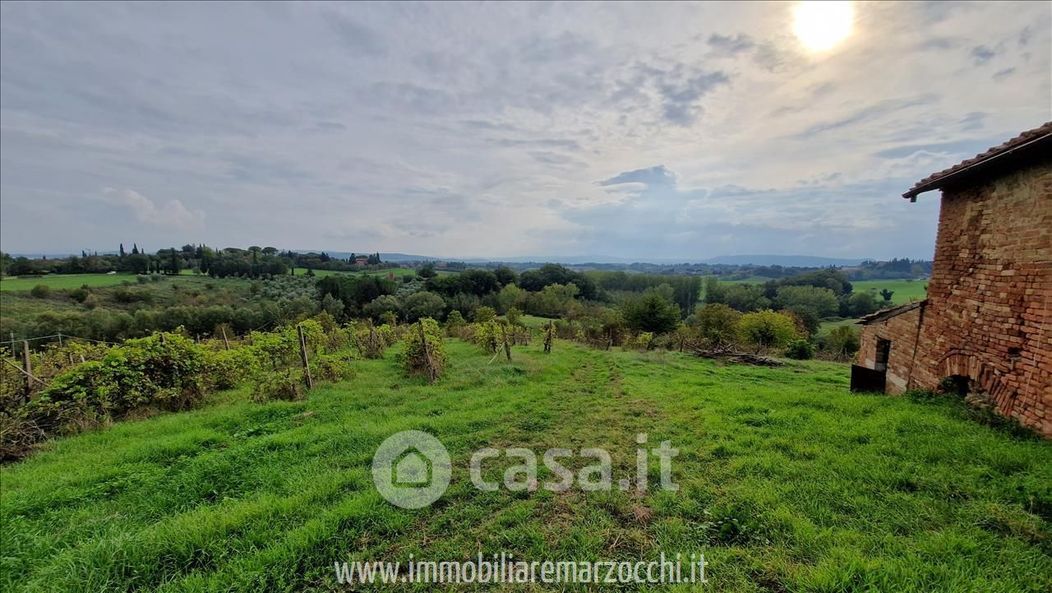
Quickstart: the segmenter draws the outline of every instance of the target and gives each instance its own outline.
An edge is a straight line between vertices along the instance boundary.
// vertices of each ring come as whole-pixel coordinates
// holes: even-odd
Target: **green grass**
[[[250,403],[243,391],[223,393],[208,408],[116,424],[111,428],[53,442],[28,460],[2,468],[0,586],[5,591],[336,591],[332,562],[347,559],[465,559],[502,550],[522,559],[651,559],[661,552],[706,552],[711,591],[776,591],[1048,591],[1052,584],[1052,446],[974,423],[949,401],[850,394],[845,366],[817,362],[793,363],[774,369],[719,364],[674,353],[602,352],[557,341],[554,354],[545,357],[537,340],[507,364],[460,342],[451,342],[448,374],[435,386],[403,378],[394,360],[356,361],[354,380],[317,388],[305,402]],[[646,431],[652,444],[668,439],[681,452],[672,465],[679,492],[621,493],[481,492],[472,487],[465,471],[470,452],[481,447],[606,447],[615,455],[615,479],[634,464],[634,436]],[[384,503],[372,485],[368,464],[379,442],[405,428],[424,430],[440,438],[454,457],[454,482],[441,500],[425,510],[405,511]]]
[[[417,272],[414,268],[392,268],[388,269],[373,271],[359,270],[343,271],[323,270],[313,269],[314,274],[319,277],[323,277],[332,275],[357,274],[365,272],[371,275],[386,276],[391,274],[398,278],[405,276],[415,276]],[[306,268],[297,267],[295,270],[295,275],[304,275],[308,272]],[[445,271],[438,271],[439,274],[451,272]]]
[[[855,292],[862,292],[871,290],[876,293],[885,288],[893,291],[892,303],[896,305],[908,303],[913,300],[921,300],[927,297],[926,291],[929,279],[909,280],[898,279],[900,280],[873,280],[853,281],[852,285]]]
[[[0,291],[28,291],[38,285],[44,285],[54,289],[74,289],[86,284],[90,287],[102,287],[119,285],[125,282],[136,282],[136,276],[131,274],[53,274],[37,277],[33,276],[21,277],[4,277],[0,282]]]

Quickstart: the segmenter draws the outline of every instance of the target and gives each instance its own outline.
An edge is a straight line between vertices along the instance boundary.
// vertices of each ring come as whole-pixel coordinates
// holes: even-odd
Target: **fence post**
[[[506,327],[505,324],[500,324],[502,336],[503,348],[506,355],[507,360],[511,362],[511,348],[508,340]]]
[[[549,320],[549,324],[548,325],[544,342],[544,353],[550,353],[552,349],[553,335],[553,321]]]
[[[63,336],[61,332],[58,332],[57,335],[60,348],[63,346]]]
[[[221,332],[225,347],[225,350],[229,350],[230,348],[229,340],[225,331],[225,327],[221,326]]]
[[[308,390],[313,389],[313,381],[310,373],[307,349],[305,335],[303,331],[302,325],[297,325],[297,330],[299,339],[301,360],[303,365],[305,382]]]
[[[29,344],[28,340],[24,340],[22,356],[23,370],[25,374],[24,399],[27,402],[30,398],[34,378],[32,374],[32,366],[30,354]]]

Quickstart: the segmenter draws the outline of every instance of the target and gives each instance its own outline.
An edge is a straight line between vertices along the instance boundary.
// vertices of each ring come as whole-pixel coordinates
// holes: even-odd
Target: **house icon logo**
[[[380,493],[388,502],[402,508],[415,509],[426,507],[436,501],[448,488],[451,476],[451,462],[448,452],[439,440],[430,434],[420,431],[410,430],[397,433],[384,440],[374,455],[372,469],[374,483]]]

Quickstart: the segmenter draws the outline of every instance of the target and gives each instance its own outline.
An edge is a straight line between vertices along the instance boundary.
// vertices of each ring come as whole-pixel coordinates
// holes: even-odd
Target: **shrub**
[[[513,325],[519,325],[521,322],[521,311],[515,307],[511,307],[507,309],[505,316],[509,324]]]
[[[445,309],[445,302],[440,295],[430,292],[422,291],[411,295],[405,300],[404,315],[407,321],[412,322],[416,321],[422,318],[437,318],[441,317]]]
[[[344,357],[339,355],[324,355],[311,362],[311,369],[312,377],[317,381],[322,381],[335,382],[349,379],[353,377],[353,371]]]
[[[447,335],[452,336],[458,335],[458,332],[467,324],[463,316],[459,310],[454,310],[449,313],[446,320],[445,327]]]
[[[154,406],[169,410],[187,409],[201,400],[206,392],[206,354],[201,347],[179,334],[163,334],[163,342],[160,335],[127,341],[121,346],[109,349],[102,359],[75,366],[70,371],[57,376],[41,394],[27,405],[28,412],[42,429],[49,432],[65,432],[122,416],[141,407]]]
[[[738,323],[742,316],[739,312],[722,303],[709,303],[699,309],[687,320],[687,324],[697,330],[700,338],[707,347],[715,349],[727,349],[733,347],[738,335]]]
[[[626,324],[634,330],[655,333],[666,333],[674,330],[680,321],[680,308],[657,289],[648,289],[643,295],[630,297],[623,303],[621,308]]]
[[[403,348],[399,355],[399,360],[407,374],[411,376],[424,376],[431,382],[436,381],[441,375],[445,367],[446,357],[442,336],[438,323],[430,318],[423,318],[413,326],[413,331],[407,332],[403,339]]]
[[[34,444],[42,440],[45,436],[43,432],[32,419],[27,416],[24,409],[11,412],[0,412],[0,461],[15,460],[25,455]]]
[[[474,343],[482,348],[487,353],[491,354],[496,353],[503,343],[503,338],[500,323],[492,319],[485,322],[476,323],[472,325],[473,332],[472,339]]]
[[[382,316],[386,313],[392,313],[396,314],[401,310],[401,305],[397,297],[390,295],[381,295],[374,299],[364,306],[363,311],[366,315],[376,321],[380,321]]]
[[[753,346],[759,350],[782,347],[797,336],[797,331],[792,319],[783,314],[768,310],[743,314],[738,324],[739,334],[743,342]]]
[[[812,345],[808,340],[802,339],[795,339],[788,343],[785,354],[789,358],[799,360],[808,360],[814,357],[814,349]]]
[[[476,323],[486,323],[496,318],[496,312],[492,307],[486,306],[480,306],[475,310],[474,319]]]
[[[30,292],[31,296],[35,298],[43,299],[49,297],[51,293],[51,289],[49,286],[42,284],[38,284],[33,287]]]
[[[271,371],[257,374],[253,382],[252,395],[252,400],[261,403],[274,400],[297,401],[305,398],[305,387],[301,370],[289,368],[284,371]]]
[[[840,326],[832,329],[821,341],[822,350],[830,355],[836,360],[847,360],[852,358],[859,349],[859,331],[853,327],[847,326]]]
[[[74,289],[69,292],[69,295],[71,299],[78,303],[84,303],[90,294],[89,290],[84,287],[79,287],[81,288]]]
[[[238,348],[230,350],[224,350],[208,353],[205,364],[205,375],[209,389],[231,389],[250,377],[259,370],[258,363],[253,357],[251,351],[247,348]]]
[[[355,332],[355,343],[360,355],[364,358],[369,359],[377,359],[382,358],[388,345],[387,339],[380,330],[370,322],[367,322],[358,326]],[[385,323],[384,328],[390,328]]]

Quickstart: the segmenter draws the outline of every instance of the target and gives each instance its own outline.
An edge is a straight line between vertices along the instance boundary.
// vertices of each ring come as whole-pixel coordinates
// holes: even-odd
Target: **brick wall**
[[[918,309],[865,327],[859,361],[871,368],[876,336],[893,340],[888,379],[890,393],[912,387],[933,388],[947,375],[968,376],[995,399],[997,411],[1052,437],[1052,164],[1044,163],[974,186],[943,191],[935,258],[922,322]],[[896,342],[909,340],[909,326],[915,331],[921,325],[914,364],[895,360]]]
[[[901,393],[909,388],[917,352],[919,326],[923,313],[922,308],[916,308],[898,315],[863,326],[860,342],[859,363],[868,368],[876,368],[876,346],[879,338],[891,341],[886,374],[886,393]]]

